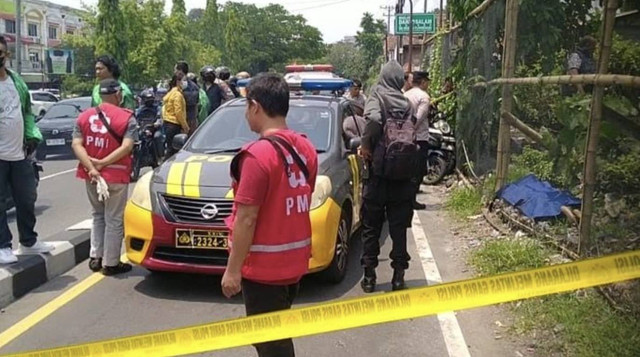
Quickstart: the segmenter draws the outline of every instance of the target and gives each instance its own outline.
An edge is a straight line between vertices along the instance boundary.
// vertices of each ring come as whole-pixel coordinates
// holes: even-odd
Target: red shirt
[[[234,206],[232,214],[228,219],[228,226],[232,229],[235,221],[237,204],[241,204],[261,207],[258,215],[253,245],[269,243],[275,244],[292,242],[311,237],[311,225],[309,217],[309,207],[315,183],[318,166],[316,149],[306,137],[290,130],[280,130],[269,135],[279,135],[292,145],[306,164],[310,175],[309,180],[301,180],[305,177],[295,163],[290,166],[293,171],[292,177],[287,177],[284,163],[274,147],[269,141],[261,140],[248,145],[244,150],[240,163],[240,183],[233,182],[234,196]],[[279,270],[275,270],[273,279],[269,276],[258,278],[261,269],[265,271],[272,267],[260,267],[257,259],[253,262],[249,256],[243,268],[243,276],[257,282],[274,285],[286,285],[298,282],[304,273],[283,278]],[[303,261],[298,259],[290,271],[307,271],[310,252],[309,245],[304,268],[296,266]],[[286,149],[282,148],[285,157],[290,157]],[[250,256],[257,253],[249,253]]]

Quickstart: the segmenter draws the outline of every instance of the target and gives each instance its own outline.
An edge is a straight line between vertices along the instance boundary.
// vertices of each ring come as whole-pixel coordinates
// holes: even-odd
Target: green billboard
[[[413,17],[413,34],[417,35],[427,33],[436,33],[436,15],[433,13],[421,13],[415,14],[414,12]],[[410,14],[398,14],[395,18],[395,35],[409,35],[409,30]]]

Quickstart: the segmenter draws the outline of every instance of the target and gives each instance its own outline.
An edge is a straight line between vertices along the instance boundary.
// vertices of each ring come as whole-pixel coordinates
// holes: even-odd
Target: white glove
[[[103,177],[102,178],[101,176],[97,178],[97,190],[99,201],[102,202],[108,200],[110,196],[109,195],[108,185],[107,184]]]

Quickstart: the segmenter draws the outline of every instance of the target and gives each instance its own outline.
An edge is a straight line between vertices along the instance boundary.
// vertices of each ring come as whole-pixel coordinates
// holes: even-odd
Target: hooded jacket
[[[384,119],[382,98],[384,98],[386,105],[386,111],[396,111],[403,112],[404,119],[410,119],[414,114],[411,104],[401,91],[404,85],[404,72],[398,61],[390,61],[383,67],[378,84],[373,88],[365,104],[364,115],[367,122],[362,140],[362,146],[372,152],[377,146],[383,132],[383,123]]]
[[[27,86],[20,76],[12,71],[7,69],[8,76],[11,78],[19,95],[21,103],[21,108],[24,124],[24,143],[33,142],[37,143],[41,142],[43,138],[41,133],[35,122],[35,118],[32,112],[32,105],[30,95]]]

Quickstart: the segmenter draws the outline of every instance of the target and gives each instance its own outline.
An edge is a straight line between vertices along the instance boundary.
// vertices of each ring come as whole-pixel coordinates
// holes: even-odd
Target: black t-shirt
[[[219,107],[220,107],[224,99],[224,94],[222,90],[218,84],[214,84],[207,88],[206,83],[204,88],[209,100],[210,105],[208,114],[210,114],[214,111]]]

